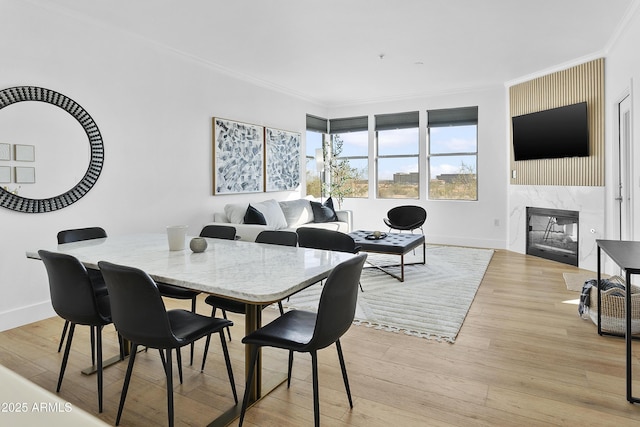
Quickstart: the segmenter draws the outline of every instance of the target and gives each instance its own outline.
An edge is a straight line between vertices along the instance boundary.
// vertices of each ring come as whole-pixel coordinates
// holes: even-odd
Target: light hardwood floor
[[[349,410],[334,346],[321,351],[319,357],[321,422],[328,426],[629,426],[640,425],[640,406],[629,404],[625,398],[625,368],[623,339],[597,336],[595,325],[577,315],[579,293],[566,290],[562,273],[580,271],[573,267],[499,249],[493,258],[455,344],[433,341],[357,326],[352,327],[342,340],[355,406]],[[0,333],[0,363],[49,390],[54,390],[62,355],[55,351],[63,322],[56,317]],[[233,403],[218,340],[213,340],[204,374],[199,371],[204,343],[198,343],[194,367],[185,366],[184,384],[175,386],[176,425],[205,425]],[[313,424],[313,415],[310,361],[308,355],[296,355],[291,389],[281,386],[248,411],[245,426],[300,426]],[[120,363],[105,370],[105,411],[98,415],[95,377],[82,375],[79,370],[90,363],[87,327],[77,332],[60,396],[111,424],[114,424],[126,363]],[[166,425],[165,380],[158,352],[150,351],[138,356],[121,426]],[[230,349],[239,394],[243,392],[244,356],[242,343],[243,317],[231,315],[235,323]],[[270,350],[265,356],[266,376],[273,370],[286,372],[286,353]],[[116,354],[115,334],[111,326],[105,331],[105,355]],[[634,357],[635,380],[640,384],[640,365]],[[267,309],[264,314],[266,322],[278,312]],[[167,302],[170,307],[186,306],[185,302]],[[207,306],[200,300],[199,311],[208,314]]]

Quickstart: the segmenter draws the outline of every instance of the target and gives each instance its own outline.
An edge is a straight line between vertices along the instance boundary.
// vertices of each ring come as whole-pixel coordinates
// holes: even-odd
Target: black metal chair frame
[[[76,325],[85,325],[91,327],[92,355],[92,361],[95,366],[97,357],[97,379],[99,412],[103,412],[103,368],[102,345],[102,330],[104,326],[112,323],[110,309],[109,298],[107,294],[97,295],[91,282],[88,272],[78,259],[70,255],[42,250],[37,251],[44,264],[48,274],[52,306],[57,314],[62,318],[69,322],[68,334],[56,389],[56,393],[60,391],[69,356]],[[120,359],[124,359],[122,342],[120,339]],[[97,355],[93,352],[97,348]]]
[[[353,404],[348,379],[346,367],[339,338],[351,327],[355,314],[359,279],[367,254],[361,254],[336,266],[327,279],[320,298],[317,313],[300,310],[291,310],[270,323],[248,335],[241,341],[247,345],[252,345],[251,358],[239,424],[242,426],[247,409],[254,371],[261,347],[273,347],[289,350],[288,375],[288,388],[290,385],[294,351],[310,353],[312,361],[314,411],[315,427],[320,425],[318,369],[317,351],[335,343],[341,368],[344,383],[350,407],[353,408]]]
[[[69,229],[60,231],[57,235],[57,243],[61,244],[108,237],[106,231],[100,227],[85,227],[87,228]],[[89,277],[95,290],[98,295],[103,295],[107,293],[103,278],[98,270],[88,270]],[[58,353],[62,349],[69,325],[69,321],[65,320],[58,347]],[[91,327],[91,344],[92,364],[95,365],[95,330]]]
[[[419,228],[424,235],[423,226],[427,217],[427,213],[424,207],[412,205],[402,205],[390,209],[387,214],[387,218],[382,219],[389,228],[389,232],[393,229],[401,231],[412,231]]]
[[[123,338],[129,340],[132,345],[116,420],[116,426],[120,422],[139,345],[158,349],[165,372],[167,384],[167,402],[169,426],[174,425],[172,349],[176,351],[180,383],[183,381],[181,363],[181,358],[179,349],[213,333],[219,334],[235,404],[238,400],[232,368],[223,329],[233,324],[231,321],[205,316],[182,309],[176,309],[167,311],[157,286],[151,277],[141,270],[134,268],[102,261],[98,264],[104,276],[112,302],[112,315],[114,324]],[[202,367],[203,371],[208,352],[204,351]]]

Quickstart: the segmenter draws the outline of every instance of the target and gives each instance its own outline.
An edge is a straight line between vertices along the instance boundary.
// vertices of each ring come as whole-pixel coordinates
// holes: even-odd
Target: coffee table
[[[404,266],[415,264],[426,264],[426,242],[423,234],[398,233],[382,233],[382,237],[378,239],[373,238],[373,232],[365,230],[358,230],[348,234],[354,239],[357,246],[360,246],[361,251],[372,253],[396,255],[400,255],[400,263],[396,264],[380,266],[367,261],[371,265],[388,274],[404,283]],[[422,244],[423,258],[421,262],[405,264],[404,257],[408,252],[420,246]],[[396,267],[400,265],[401,271],[400,277],[386,269],[389,267]]]

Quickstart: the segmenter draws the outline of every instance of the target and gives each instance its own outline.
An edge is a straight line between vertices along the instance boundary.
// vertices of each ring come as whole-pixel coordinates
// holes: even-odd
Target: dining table
[[[207,249],[198,253],[190,251],[188,242],[193,236],[186,236],[187,242],[184,250],[170,250],[166,233],[146,233],[138,234],[116,235],[102,238],[55,245],[38,248],[73,255],[88,269],[98,269],[98,261],[104,261],[139,268],[147,273],[155,281],[175,285],[209,294],[240,301],[246,304],[245,334],[249,334],[262,326],[262,307],[282,300],[326,278],[337,265],[355,256],[348,253],[297,247],[263,244],[243,241],[207,238]],[[278,378],[263,382],[262,365],[257,363],[249,395],[249,404],[253,404],[286,379]],[[211,422],[209,426],[227,425],[239,416],[241,404],[236,404]],[[249,372],[251,346],[245,344],[245,373]],[[38,250],[27,250],[27,258],[39,259]]]

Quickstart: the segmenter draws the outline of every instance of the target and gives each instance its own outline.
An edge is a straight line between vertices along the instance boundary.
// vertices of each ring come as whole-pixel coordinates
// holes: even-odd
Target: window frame
[[[420,160],[421,145],[420,140],[419,111],[398,113],[375,115],[375,194],[378,199],[401,199],[416,200],[420,199],[421,183],[421,174],[422,166]],[[418,175],[416,196],[397,197],[382,196],[380,190],[380,161],[385,159],[415,159],[418,166],[417,174]],[[380,132],[396,130],[401,130],[403,129],[414,129],[417,131],[416,140],[417,153],[413,154],[380,154]]]
[[[478,136],[479,132],[478,115],[478,106],[473,107],[465,107],[427,111],[427,129],[426,136],[427,154],[427,191],[426,195],[428,201],[451,201],[474,202],[479,200],[479,180],[478,167],[479,149]],[[474,176],[475,174],[475,198],[435,198],[431,196],[432,184],[431,172],[432,170],[432,159],[441,158],[447,157],[473,157],[475,161]],[[461,127],[464,126],[475,126],[475,151],[445,152],[447,153],[432,153],[432,143],[431,132],[432,128],[443,127]]]
[[[334,158],[341,160],[347,160],[350,166],[352,165],[352,160],[366,160],[366,165],[365,170],[368,170],[369,165],[368,146],[366,155],[351,155],[347,156],[339,155]],[[331,153],[334,148],[334,137],[357,132],[366,132],[361,130],[357,130],[355,131],[351,131],[335,133],[330,133],[329,147]],[[344,198],[353,198],[364,199],[369,198],[369,193],[370,185],[369,178],[368,174],[365,176],[367,188],[365,194],[361,196],[357,196],[351,195]],[[367,135],[367,141],[368,139],[368,131],[366,131]],[[328,184],[331,186],[331,183]],[[344,145],[344,139],[343,142]]]

